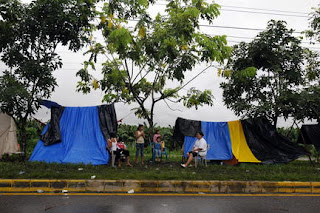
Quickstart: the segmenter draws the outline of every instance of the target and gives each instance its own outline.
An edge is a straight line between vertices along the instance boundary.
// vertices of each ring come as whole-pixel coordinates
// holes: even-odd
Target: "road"
[[[305,213],[312,212],[320,212],[320,197],[277,197],[269,196],[265,197],[241,196],[237,197],[227,196],[221,197],[217,196],[213,197],[195,196],[80,196],[76,195],[36,196],[6,196],[0,196],[0,213],[32,213],[43,212],[54,213],[58,212],[69,213],[87,213],[92,212],[97,213],[114,212],[118,213],[133,212],[141,213],[176,212],[186,213],[191,211],[196,213],[203,212],[244,213],[248,213],[301,212]]]

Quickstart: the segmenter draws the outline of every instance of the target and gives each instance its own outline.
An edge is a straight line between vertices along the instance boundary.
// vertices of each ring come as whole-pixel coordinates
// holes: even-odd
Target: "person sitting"
[[[164,145],[163,147],[164,143],[165,142],[161,141],[161,137],[159,136],[156,140],[156,142],[155,142],[153,147],[155,155],[155,161],[161,162],[160,161],[160,159],[163,151]]]
[[[192,151],[188,152],[187,155],[187,162],[185,164],[181,164],[181,167],[185,168],[186,167],[191,163],[194,157],[202,156],[206,156],[207,152],[207,143],[205,139],[202,137],[205,135],[201,131],[197,133],[196,136],[197,139],[193,147]]]
[[[127,147],[123,141],[121,137],[120,136],[116,145],[117,147],[117,155],[116,159],[118,163],[118,167],[121,167],[121,156],[125,156],[126,164],[128,166],[132,167],[132,165],[130,163],[130,154],[128,150],[127,151]]]

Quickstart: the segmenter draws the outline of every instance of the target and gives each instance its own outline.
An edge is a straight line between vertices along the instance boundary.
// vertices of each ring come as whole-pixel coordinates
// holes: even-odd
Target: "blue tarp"
[[[201,122],[201,128],[205,139],[209,145],[209,149],[207,153],[207,159],[210,160],[229,160],[233,158],[232,152],[232,148],[228,125],[228,123],[226,122]],[[191,151],[196,139],[195,137],[190,137],[186,136],[185,139],[185,145],[184,154],[186,155],[187,152]]]
[[[109,154],[106,149],[106,142],[100,128],[99,122],[98,107],[66,107],[60,120],[61,143],[45,146],[43,142],[39,140],[29,161],[44,161],[50,163],[54,162],[59,163],[80,163],[97,165],[104,164],[108,164],[109,158]],[[48,127],[47,125],[43,131],[42,135],[47,131]]]

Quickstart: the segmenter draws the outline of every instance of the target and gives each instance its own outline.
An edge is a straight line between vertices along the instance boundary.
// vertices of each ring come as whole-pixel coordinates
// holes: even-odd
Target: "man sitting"
[[[186,167],[191,163],[194,157],[202,156],[206,156],[207,152],[207,143],[205,139],[202,137],[205,135],[201,131],[197,133],[196,136],[197,139],[193,147],[192,151],[188,152],[187,155],[187,160],[186,164],[181,164],[181,167],[185,168]]]

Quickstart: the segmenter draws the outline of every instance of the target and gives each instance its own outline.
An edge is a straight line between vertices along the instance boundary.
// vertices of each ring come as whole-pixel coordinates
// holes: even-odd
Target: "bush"
[[[281,127],[283,128],[277,128],[278,133],[279,133],[285,136],[291,140],[291,141],[296,142],[297,142],[299,134],[299,131],[301,131],[297,128],[285,128]]]

